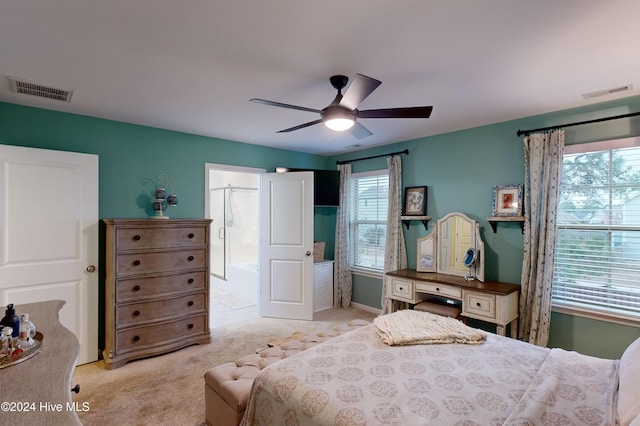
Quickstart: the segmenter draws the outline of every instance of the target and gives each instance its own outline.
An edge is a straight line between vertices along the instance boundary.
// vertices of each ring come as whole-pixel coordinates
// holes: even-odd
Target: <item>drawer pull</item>
[[[402,291],[405,289],[403,287],[399,287],[399,290]]]
[[[481,303],[479,302],[477,302],[476,305],[477,307],[481,307]]]
[[[188,329],[190,329],[190,330],[194,328],[194,324],[188,324]]]
[[[141,238],[141,236],[139,235],[134,235],[133,238],[134,241],[139,241]]]
[[[193,301],[189,301],[188,304],[189,308],[190,307],[194,305],[194,302]]]
[[[80,392],[80,386],[79,384],[75,384],[77,385],[72,388],[71,387],[71,391],[76,393],[76,394]]]
[[[136,285],[133,287],[133,291],[136,292],[140,290],[142,288],[138,285]]]
[[[134,336],[132,340],[134,341],[132,342],[138,342],[140,339],[140,337],[136,335],[137,336]]]
[[[188,236],[189,239],[193,239],[195,237],[194,233],[189,233]]]
[[[138,266],[142,263],[138,260],[135,260],[133,263],[134,266]]]
[[[194,279],[193,278],[189,278],[188,280],[188,284],[192,284],[194,283]]]
[[[133,312],[133,316],[136,317],[140,315],[140,311],[137,310]]]
[[[438,292],[440,292],[440,288],[438,287],[437,286],[435,290]]]
[[[193,261],[195,259],[194,256],[189,256],[188,259],[189,262]]]

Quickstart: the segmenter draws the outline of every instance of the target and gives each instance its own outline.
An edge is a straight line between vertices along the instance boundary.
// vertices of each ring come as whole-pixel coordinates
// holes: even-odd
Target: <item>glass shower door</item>
[[[211,225],[211,257],[210,266],[211,272],[216,278],[227,280],[226,260],[227,252],[226,246],[225,229],[226,217],[225,217],[227,197],[225,188],[219,188],[211,191],[210,206],[211,217],[213,221]]]

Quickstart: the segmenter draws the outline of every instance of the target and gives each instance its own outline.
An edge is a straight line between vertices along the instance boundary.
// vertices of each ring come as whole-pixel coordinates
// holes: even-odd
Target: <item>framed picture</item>
[[[426,212],[427,194],[427,186],[420,186],[418,187],[406,187],[405,191],[404,210],[403,215],[410,216],[424,216]]]
[[[493,216],[522,216],[523,212],[523,185],[496,185],[493,189]]]

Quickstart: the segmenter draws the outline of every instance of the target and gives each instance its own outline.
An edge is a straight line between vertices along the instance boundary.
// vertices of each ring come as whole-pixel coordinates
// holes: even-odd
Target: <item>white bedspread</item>
[[[566,425],[614,425],[614,401],[618,382],[616,361],[599,359],[564,351],[543,348],[489,333],[483,345],[438,344],[434,345],[388,346],[378,337],[376,326],[372,324],[330,340],[268,367],[255,380],[242,424],[246,425],[404,425],[538,425],[549,424]]]
[[[451,343],[482,344],[485,340],[487,335],[484,331],[469,327],[459,320],[426,312],[411,310],[400,310],[393,313],[374,318],[374,323],[378,329],[379,336],[386,344],[391,345],[434,344]]]

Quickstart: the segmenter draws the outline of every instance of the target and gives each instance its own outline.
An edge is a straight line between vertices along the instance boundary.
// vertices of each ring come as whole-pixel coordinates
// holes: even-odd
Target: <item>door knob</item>
[[[308,256],[312,255],[311,254],[311,251],[306,251],[305,255]]]
[[[90,265],[86,267],[86,271],[90,273],[91,273],[95,272],[96,268],[94,265]]]

